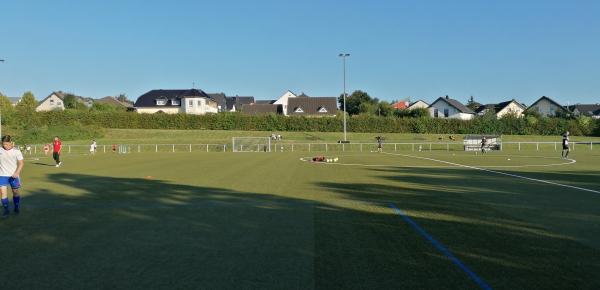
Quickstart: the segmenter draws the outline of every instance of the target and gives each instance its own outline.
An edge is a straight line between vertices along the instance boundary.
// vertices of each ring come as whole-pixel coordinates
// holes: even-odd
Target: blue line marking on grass
[[[433,245],[437,249],[441,252],[472,279],[480,288],[488,290],[492,289],[486,282],[471,270],[455,256],[442,244],[436,240],[430,235],[414,221],[409,217],[394,204],[390,202],[390,207],[406,222],[413,227],[416,231]]]

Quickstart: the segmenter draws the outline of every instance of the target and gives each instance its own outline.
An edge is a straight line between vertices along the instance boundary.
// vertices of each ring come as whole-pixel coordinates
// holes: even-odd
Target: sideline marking
[[[492,289],[486,282],[471,270],[460,260],[455,256],[442,244],[436,240],[421,227],[413,220],[397,207],[393,202],[388,205],[407,223],[411,226],[422,236],[432,244],[435,248],[441,252],[472,279],[480,288],[488,290]]]
[[[381,152],[384,154],[394,155],[413,158],[426,160],[438,162],[455,166],[472,169],[493,173],[508,176],[547,184],[569,188],[593,193],[600,194],[600,191],[585,188],[564,184],[554,182],[545,180],[527,177],[523,176],[494,170],[478,167],[460,164],[447,161],[440,160],[426,157],[417,156],[394,153]],[[573,161],[574,164],[576,161],[572,159],[567,159]]]

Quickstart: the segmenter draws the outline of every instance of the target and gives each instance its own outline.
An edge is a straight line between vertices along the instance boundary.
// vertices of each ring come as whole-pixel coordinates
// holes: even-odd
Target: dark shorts
[[[15,178],[8,176],[0,176],[0,186],[9,186],[13,189],[17,189],[21,187],[21,183],[19,178]]]
[[[563,143],[563,150],[570,150],[569,146],[568,145],[564,145]]]

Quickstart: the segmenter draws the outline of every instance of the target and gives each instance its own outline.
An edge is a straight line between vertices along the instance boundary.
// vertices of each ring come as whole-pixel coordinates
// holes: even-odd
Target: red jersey
[[[53,151],[56,152],[60,153],[61,148],[62,144],[63,143],[59,140],[55,140],[57,141],[53,141]]]

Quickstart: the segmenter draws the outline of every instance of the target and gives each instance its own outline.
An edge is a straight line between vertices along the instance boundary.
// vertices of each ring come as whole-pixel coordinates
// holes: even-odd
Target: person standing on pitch
[[[377,152],[382,152],[382,138],[381,136],[377,136],[375,137],[377,141]]]
[[[62,143],[58,136],[57,135],[54,139],[53,144],[53,159],[54,159],[56,163],[56,167],[59,167],[62,163],[60,160],[60,154],[62,147]]]
[[[90,146],[90,154],[93,155],[96,153],[97,148],[97,144],[95,140],[93,140],[92,144]]]
[[[485,146],[487,142],[486,137],[484,136],[482,136],[481,145],[481,150],[482,154],[483,154],[487,153],[485,151]]]
[[[561,156],[563,159],[567,159],[570,151],[569,142],[569,131],[568,131],[563,135],[562,140],[562,149]]]
[[[8,186],[11,186],[13,197],[14,213],[18,215],[20,211],[20,198],[19,189],[21,186],[19,176],[24,164],[24,159],[21,151],[14,147],[11,136],[7,135],[1,138],[2,146],[0,149],[0,185],[1,201],[3,209],[2,217],[5,218],[9,216]]]

